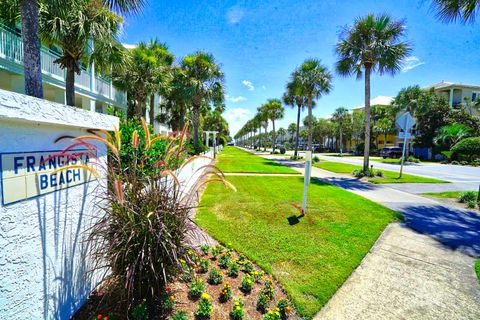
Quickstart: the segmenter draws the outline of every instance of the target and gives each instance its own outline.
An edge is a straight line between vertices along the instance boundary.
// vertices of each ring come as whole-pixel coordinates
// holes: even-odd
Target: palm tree
[[[264,128],[265,134],[263,137],[266,138],[267,136],[268,123],[269,117],[265,109],[262,104],[262,106],[258,107],[257,110],[258,111],[257,116],[259,121]],[[264,151],[266,151],[266,144],[265,139],[262,139]]]
[[[400,40],[404,36],[405,28],[403,21],[394,21],[389,15],[378,15],[370,14],[365,17],[356,19],[353,26],[347,27],[341,35],[336,47],[336,51],[339,58],[336,64],[336,69],[339,74],[343,76],[348,76],[355,74],[358,79],[364,74],[365,80],[365,144],[363,169],[368,171],[369,163],[370,141],[370,77],[372,72],[378,71],[380,75],[388,73],[393,75],[400,70],[403,60],[407,57],[411,50],[411,44]]]
[[[193,54],[185,56],[182,60],[180,66],[185,72],[188,90],[190,94],[190,101],[192,105],[193,125],[193,131],[194,147],[196,152],[200,152],[199,139],[199,130],[201,109],[202,105],[209,105],[210,103],[219,104],[224,101],[224,75],[220,67],[216,62],[212,54],[204,52],[197,52]]]
[[[264,112],[266,116],[272,123],[272,129],[273,127],[272,136],[272,151],[274,154],[275,150],[276,139],[275,126],[275,120],[277,120],[283,118],[284,114],[284,108],[282,105],[281,101],[278,99],[268,99],[267,102],[260,107],[262,111],[263,112]]]
[[[287,130],[284,128],[280,128],[278,131],[278,136],[279,136],[281,140],[281,144],[284,144],[285,142],[285,137],[287,133]]]
[[[296,123],[292,123],[288,126],[287,131],[290,135],[290,143],[292,143],[296,132],[297,132],[297,125]]]
[[[301,84],[295,76],[293,72],[290,82],[288,82],[286,87],[286,91],[283,96],[283,102],[287,105],[291,106],[292,108],[297,107],[297,118],[296,127],[294,157],[298,157],[299,130],[300,124],[300,119],[301,113],[305,107],[308,103],[308,100],[306,96],[302,91],[302,87]]]
[[[121,18],[103,6],[98,6],[93,0],[69,0],[63,2],[62,6],[47,2],[45,6],[42,6],[40,14],[40,29],[42,37],[47,43],[59,45],[62,49],[61,57],[53,61],[60,65],[62,69],[66,69],[66,78],[65,82],[66,98],[67,105],[75,106],[75,73],[80,74],[82,70],[82,61],[88,61],[90,57],[86,50],[91,40],[93,45],[91,49],[100,48],[109,48],[117,43],[115,37],[118,33],[122,22]],[[98,54],[94,56],[102,56]]]
[[[340,141],[340,155],[342,155],[343,151],[343,133],[344,125],[346,122],[349,115],[348,111],[345,107],[340,107],[336,109],[332,115],[332,121],[337,123],[338,124]]]
[[[24,58],[25,90],[26,94],[39,98],[43,98],[42,78],[41,67],[39,20],[39,0],[21,0],[20,3],[22,34]],[[121,13],[136,12],[143,8],[144,0],[103,0],[103,4],[111,9]],[[71,9],[64,1],[56,0],[49,0],[47,3],[67,11]]]
[[[469,22],[472,23],[475,21],[475,16],[478,10],[479,2],[478,0],[434,0],[433,3],[434,8],[437,10],[437,17],[441,20],[447,22],[447,23],[454,22],[458,19],[465,23]]]
[[[312,152],[312,136],[313,132],[312,113],[313,104],[315,99],[319,99],[323,95],[329,93],[332,87],[331,80],[332,82],[332,76],[327,67],[321,64],[320,60],[314,59],[306,59],[303,63],[294,73],[293,77],[300,85],[302,94],[306,97],[307,101],[309,122],[308,123],[308,150]]]
[[[435,144],[439,145],[443,145],[450,149],[458,142],[461,140],[472,136],[472,129],[462,124],[458,123],[454,123],[454,124],[446,126],[440,128],[439,132],[434,139]]]

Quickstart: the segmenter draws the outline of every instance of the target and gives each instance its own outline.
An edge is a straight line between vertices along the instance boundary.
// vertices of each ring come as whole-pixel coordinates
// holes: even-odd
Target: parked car
[[[380,156],[384,158],[384,159],[389,158],[401,158],[402,154],[402,149],[399,147],[384,147],[386,148],[382,148],[380,152]]]

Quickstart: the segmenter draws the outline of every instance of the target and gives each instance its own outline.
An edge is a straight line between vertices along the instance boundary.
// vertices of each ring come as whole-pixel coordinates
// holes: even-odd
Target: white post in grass
[[[311,168],[311,163],[312,155],[311,151],[306,151],[305,156],[306,161],[305,162],[304,183],[303,197],[302,210],[302,215],[306,215],[307,197],[308,186],[310,182]]]

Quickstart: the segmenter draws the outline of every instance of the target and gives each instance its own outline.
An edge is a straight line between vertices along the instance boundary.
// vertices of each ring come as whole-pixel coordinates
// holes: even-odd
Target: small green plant
[[[316,155],[312,158],[313,163],[316,163],[320,162],[320,158]]]
[[[234,305],[231,312],[230,313],[230,318],[233,320],[239,320],[243,319],[244,313],[244,304],[242,299],[240,298],[242,297],[237,297],[239,298],[234,299]]]
[[[282,299],[279,300],[277,304],[277,308],[279,312],[282,319],[286,319],[287,318],[290,311],[291,310],[290,303],[287,299],[282,298]]]
[[[192,281],[190,285],[190,289],[189,293],[190,297],[194,298],[195,299],[199,298],[201,295],[205,290],[205,285],[202,278],[197,278]]]
[[[254,279],[251,275],[247,274],[244,274],[246,275],[242,278],[241,285],[241,290],[246,293],[250,293],[252,289],[254,283]]]
[[[209,268],[211,264],[211,261],[207,258],[201,258],[198,262],[199,272],[202,273],[207,273]]]
[[[477,203],[476,202],[475,200],[469,200],[467,203],[467,208],[473,209],[475,208]]]
[[[222,290],[220,294],[220,300],[221,302],[225,302],[229,300],[231,298],[232,294],[231,286],[229,282],[228,281],[224,283]]]
[[[237,277],[238,275],[240,266],[235,262],[232,262],[229,267],[228,275],[231,277]]]
[[[208,283],[212,285],[217,285],[223,282],[223,273],[218,270],[219,269],[214,268],[213,267],[208,276]]]
[[[210,246],[208,245],[202,245],[200,248],[200,249],[203,253],[204,255],[208,255],[210,250]]]
[[[258,270],[260,271],[254,271],[250,274],[254,277],[255,282],[260,282],[260,280],[264,278],[265,272],[262,270]]]
[[[264,288],[262,289],[262,293],[264,294],[272,300],[274,297],[275,293],[275,289],[273,284],[273,280],[271,278],[267,278],[264,284]]]
[[[213,259],[217,259],[218,255],[223,251],[223,247],[221,245],[217,245],[213,247],[212,246],[211,252]]]
[[[194,267],[188,263],[183,259],[179,259],[181,267],[181,272],[180,279],[185,282],[189,282],[193,279],[194,271]]]
[[[406,161],[408,162],[415,163],[420,163],[420,160],[412,155],[411,155],[409,156],[408,157]]]
[[[365,176],[365,172],[361,169],[355,169],[354,171],[353,169],[352,175],[357,178],[363,178]]]
[[[257,303],[256,307],[259,312],[265,313],[270,302],[270,298],[266,296],[263,292],[260,292],[258,296]]]
[[[231,257],[229,253],[225,253],[221,255],[220,254],[219,263],[220,268],[225,269],[227,269],[231,263]]]
[[[172,316],[172,320],[188,320],[187,313],[184,311],[178,311]]]
[[[243,268],[242,269],[245,273],[250,274],[254,271],[254,267],[252,263],[251,262],[247,260],[243,265]]]
[[[174,294],[171,288],[169,287],[167,287],[165,291],[162,295],[161,299],[163,308],[168,311],[171,311],[175,305],[175,301],[176,302]]]
[[[378,177],[382,177],[384,176],[383,171],[379,170],[375,170],[375,176]]]
[[[145,298],[141,303],[134,307],[132,311],[132,319],[137,320],[142,320],[147,319],[148,315],[148,308]]]
[[[206,319],[210,318],[213,308],[212,304],[210,300],[210,295],[206,294],[208,293],[203,293],[201,296],[200,302],[199,302],[197,311],[195,313],[195,317],[198,319]]]
[[[278,311],[269,310],[268,312],[264,314],[263,319],[264,320],[281,320],[280,312]]]
[[[478,195],[477,192],[473,191],[465,191],[467,192],[462,192],[459,197],[459,202],[463,203],[467,203],[470,201],[476,201]]]

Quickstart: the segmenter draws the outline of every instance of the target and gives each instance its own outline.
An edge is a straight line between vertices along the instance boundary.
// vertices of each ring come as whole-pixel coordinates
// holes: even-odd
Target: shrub
[[[273,281],[270,277],[268,280],[267,278],[264,284],[264,288],[262,289],[262,293],[272,300],[273,300],[275,293],[274,284],[273,286]]]
[[[194,298],[195,299],[199,298],[201,295],[205,290],[205,285],[202,278],[198,278],[193,280],[190,285],[190,289],[189,293],[190,297]]]
[[[182,271],[180,276],[181,280],[185,282],[189,282],[192,280],[194,273],[194,267],[188,263],[183,259],[179,259],[181,266]]]
[[[454,145],[451,149],[451,151],[457,154],[464,156],[471,161],[475,156],[480,156],[480,137],[470,137],[472,138],[467,138],[460,141]]]
[[[172,316],[172,320],[188,320],[187,313],[184,311],[178,311]]]
[[[162,305],[164,309],[164,310],[171,311],[175,305],[175,297],[173,293],[171,288],[167,287],[164,293],[162,294],[161,299]]]
[[[143,299],[141,303],[134,307],[132,311],[132,319],[135,320],[142,320],[147,319],[148,315],[148,307],[145,299]]]
[[[459,162],[455,160],[454,160],[450,163],[453,165],[459,165]]]
[[[315,155],[312,159],[313,163],[317,163],[320,162],[320,158],[319,157]]]
[[[243,263],[243,267],[242,269],[245,273],[250,274],[254,271],[254,267],[252,263],[249,261],[245,261],[244,265]]]
[[[406,161],[408,162],[415,163],[420,163],[420,160],[412,155],[411,155],[409,156],[408,157]]]
[[[268,312],[264,314],[263,319],[264,320],[281,320],[280,312],[278,311],[269,310]]]
[[[260,292],[258,296],[257,303],[256,307],[260,312],[265,313],[270,302],[270,298],[266,296],[263,292]]]
[[[230,313],[230,318],[233,320],[239,320],[243,319],[244,311],[244,304],[242,299],[240,298],[242,297],[239,297],[234,300],[234,304],[231,312]]]
[[[209,268],[211,264],[211,261],[207,258],[201,258],[198,262],[199,272],[202,273],[207,273]]]
[[[265,273],[263,270],[259,270],[261,271],[254,271],[250,274],[252,275],[256,283],[260,282],[260,280],[264,277]]]
[[[229,267],[229,270],[228,275],[231,277],[237,277],[238,275],[240,266],[235,262],[232,262]]]
[[[304,158],[300,156],[298,156],[294,157],[296,156],[292,156],[291,155],[290,160],[296,160],[294,161],[298,160],[302,160]]]
[[[89,242],[95,264],[92,268],[104,268],[110,270],[112,277],[124,285],[129,309],[136,302],[145,299],[150,313],[154,314],[156,305],[155,300],[164,293],[165,285],[183,269],[180,259],[190,261],[186,239],[193,230],[190,226],[189,214],[192,206],[184,195],[185,189],[174,172],[183,164],[194,159],[185,160],[188,155],[185,148],[186,132],[182,131],[166,137],[153,136],[151,127],[141,118],[141,126],[131,121],[122,121],[120,130],[116,130],[112,133],[102,131],[75,138],[70,148],[80,145],[87,149],[74,153],[69,157],[77,157],[88,154],[93,156],[98,148],[89,141],[94,141],[104,144],[108,151],[108,166],[93,161],[81,168],[98,177],[108,177],[97,203],[99,210],[98,219],[90,230]],[[72,165],[65,165],[62,170],[69,170]],[[71,137],[63,136],[58,141]]]
[[[230,283],[228,281],[224,283],[222,290],[220,294],[220,300],[221,302],[225,302],[229,300],[231,298],[232,292]]]
[[[208,255],[210,250],[210,246],[208,245],[202,245],[200,248],[204,255]]]
[[[467,202],[467,207],[471,209],[475,208],[477,204],[478,203],[474,200],[471,200]]]
[[[223,251],[223,247],[221,245],[217,245],[213,247],[212,247],[211,251],[213,259],[217,259],[218,255]]]
[[[467,192],[462,192],[458,198],[459,202],[463,203],[467,203],[470,201],[476,201],[478,195],[477,192],[473,191],[465,191]]]
[[[254,283],[254,279],[251,275],[247,274],[244,274],[246,275],[242,278],[241,285],[241,290],[246,293],[250,293],[252,289]]]
[[[195,316],[197,319],[201,319],[210,318],[213,308],[212,304],[210,300],[210,295],[203,293],[200,302],[199,302],[197,311],[195,312]]]
[[[383,176],[383,171],[379,170],[375,170],[375,176],[378,177],[383,177],[384,175]]]
[[[365,175],[365,171],[364,173],[363,169],[355,169],[354,171],[353,169],[352,175],[357,178],[363,178]]]
[[[225,269],[227,269],[231,263],[231,257],[229,253],[225,253],[221,255],[219,259],[219,264],[220,268]]]
[[[282,319],[286,319],[287,318],[290,311],[291,310],[290,303],[287,299],[286,299],[283,298],[278,301],[277,306],[279,312]]]
[[[214,268],[213,268],[210,272],[208,276],[208,283],[212,285],[217,285],[223,282],[223,275],[218,269]]]

